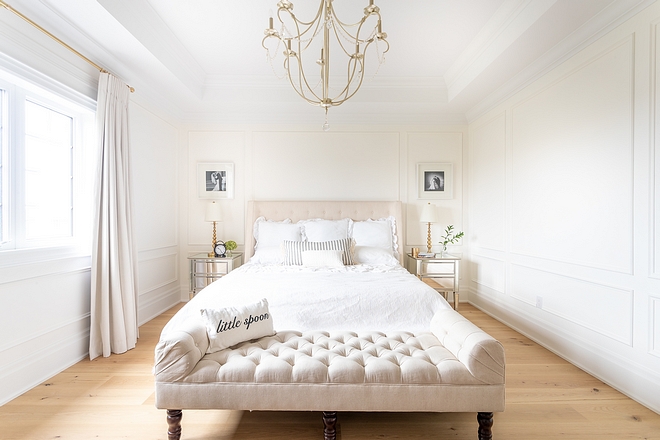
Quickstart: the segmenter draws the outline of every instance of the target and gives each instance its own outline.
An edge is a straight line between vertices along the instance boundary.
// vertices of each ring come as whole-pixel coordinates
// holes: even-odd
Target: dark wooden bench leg
[[[174,410],[168,409],[167,412],[168,434],[168,440],[180,440],[181,434],[181,430],[182,410]]]
[[[337,416],[337,412],[327,412],[323,411],[324,435],[324,440],[336,440],[336,430]]]
[[[478,440],[492,440],[493,412],[479,412],[477,415],[478,425],[479,423],[478,436]]]

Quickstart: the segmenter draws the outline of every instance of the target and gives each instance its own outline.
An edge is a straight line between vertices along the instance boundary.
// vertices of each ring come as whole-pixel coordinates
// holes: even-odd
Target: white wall
[[[180,260],[182,299],[188,299],[188,269],[186,257],[193,253],[209,251],[213,226],[203,221],[207,200],[197,197],[197,163],[229,163],[235,164],[235,199],[219,200],[223,211],[223,221],[217,225],[218,240],[236,240],[241,251],[244,247],[245,209],[247,200],[399,200],[404,202],[405,225],[399,225],[407,239],[401,248],[408,251],[412,246],[426,247],[426,227],[418,221],[424,201],[417,199],[416,163],[452,163],[454,170],[454,198],[450,200],[430,200],[440,208],[441,223],[433,225],[434,244],[438,241],[442,229],[452,222],[458,229],[463,229],[463,191],[466,127],[368,126],[333,126],[330,132],[322,132],[319,126],[227,126],[206,124],[186,126],[182,131],[188,135],[182,141],[182,156],[188,156],[184,169],[186,186],[182,191],[187,200],[187,209],[181,212],[182,247]],[[452,249],[462,253],[462,242]]]
[[[52,258],[47,249],[30,259],[16,260],[0,266],[0,332],[3,336],[0,345],[0,405],[10,400],[87,356],[89,343],[90,283],[90,252],[63,258]],[[138,250],[138,280],[139,284],[138,317],[140,325],[180,301],[178,215],[178,162],[179,132],[175,126],[157,116],[158,112],[142,101],[138,90],[132,97],[129,112],[135,233]],[[0,65],[18,75],[29,77],[31,81],[69,97],[83,95],[94,99],[98,73],[69,53],[62,50],[46,36],[26,26],[19,26],[10,14],[0,14]],[[90,154],[95,147],[89,144]]]
[[[659,101],[655,92],[658,81],[658,28],[660,5],[656,4],[587,47],[470,125],[469,165],[470,183],[469,195],[470,301],[564,357],[660,413],[660,274],[658,263],[660,224],[658,196],[659,144],[650,134],[660,128],[657,112]]]

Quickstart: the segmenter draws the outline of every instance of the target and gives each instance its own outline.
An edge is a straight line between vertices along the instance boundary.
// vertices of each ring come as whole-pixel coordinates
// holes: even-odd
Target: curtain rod
[[[42,27],[12,7],[4,1],[0,0],[0,6],[15,14],[63,46],[94,67],[101,72],[105,73],[109,73],[107,70],[101,67],[64,42]],[[135,90],[132,86],[127,85],[132,94]]]

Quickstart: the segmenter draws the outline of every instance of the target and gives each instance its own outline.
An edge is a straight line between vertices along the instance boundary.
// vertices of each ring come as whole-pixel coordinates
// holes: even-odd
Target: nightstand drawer
[[[421,275],[423,276],[427,274],[431,275],[438,274],[438,275],[443,274],[451,275],[454,274],[456,266],[454,262],[430,262],[422,262],[422,266]]]

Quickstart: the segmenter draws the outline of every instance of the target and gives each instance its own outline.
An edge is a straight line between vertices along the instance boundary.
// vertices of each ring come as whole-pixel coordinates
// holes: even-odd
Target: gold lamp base
[[[427,253],[431,253],[432,246],[431,229],[431,223],[429,222],[426,224],[428,225],[427,238]]]

